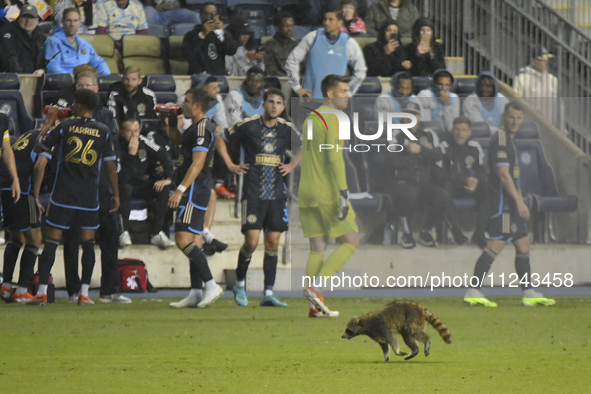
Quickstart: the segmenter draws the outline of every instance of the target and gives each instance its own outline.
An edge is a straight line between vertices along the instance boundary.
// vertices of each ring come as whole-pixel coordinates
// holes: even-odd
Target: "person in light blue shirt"
[[[454,119],[460,116],[460,98],[452,91],[454,84],[454,77],[450,72],[444,69],[439,69],[433,73],[432,80],[432,86],[419,92],[418,97],[421,108],[421,118],[423,122],[434,121],[441,121],[446,131],[451,131],[453,127],[453,123]]]
[[[503,112],[506,105],[509,101],[506,97],[499,92],[498,84],[497,80],[493,74],[489,72],[482,72],[478,77],[475,84],[475,92],[466,97],[463,103],[463,114],[473,122],[485,122],[490,126],[491,134],[497,131],[501,124]]]
[[[81,24],[80,14],[78,10],[74,8],[64,9],[61,28],[56,28],[53,34],[49,36],[45,44],[45,58],[47,62],[46,73],[65,73],[72,74],[74,67],[83,64],[89,64],[95,68],[99,75],[109,75],[110,71],[108,66],[105,62],[88,42],[80,38],[77,33]]]

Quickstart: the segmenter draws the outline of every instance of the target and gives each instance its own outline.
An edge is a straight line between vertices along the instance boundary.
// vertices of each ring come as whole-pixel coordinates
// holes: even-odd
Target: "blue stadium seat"
[[[539,133],[537,124],[534,122],[523,122],[519,130],[515,135],[515,139],[538,139],[539,137]]]
[[[165,104],[170,102],[177,103],[178,97],[175,92],[176,90],[176,85],[174,79],[171,75],[148,75],[147,80],[146,87],[154,92],[156,96],[157,104]]]
[[[227,80],[225,76],[215,76],[216,80],[217,79],[220,90],[219,94],[224,98],[229,92],[229,85]],[[191,77],[191,87],[194,87],[197,81],[197,74],[193,74]]]
[[[440,136],[445,133],[445,129],[443,123],[440,121],[429,121],[425,122],[420,122],[423,124],[423,128],[432,130],[433,132],[439,136]]]
[[[472,132],[471,137],[473,139],[485,138],[489,138],[490,136],[490,128],[488,124],[484,122],[475,122],[471,124],[471,128]]]
[[[413,94],[417,95],[419,92],[430,87],[431,85],[431,79],[428,77],[414,77],[412,78],[413,84]]]
[[[40,86],[40,111],[47,105],[54,103],[56,99],[62,96],[64,91],[74,91],[74,82],[71,74],[44,74],[40,79],[38,83]]]
[[[19,92],[20,86],[20,82],[17,73],[0,73],[0,111],[4,113],[8,116],[9,124],[9,131],[11,135],[17,137],[33,128],[33,122],[31,118],[28,114],[21,93]]]
[[[381,94],[382,90],[382,85],[378,77],[366,77],[362,82],[354,97],[365,96],[370,96],[377,97]]]
[[[452,91],[460,97],[465,97],[471,94],[475,91],[475,87],[476,79],[475,77],[470,77],[466,78],[455,78],[455,85]]]
[[[382,210],[386,201],[386,197],[379,194],[369,193],[367,189],[367,182],[363,182],[363,179],[367,179],[364,167],[355,169],[349,158],[349,153],[343,155],[346,169],[347,183],[350,194],[350,200],[353,207],[356,211],[378,212]]]
[[[229,14],[232,16],[241,16],[250,22],[257,20],[268,22],[264,25],[266,26],[275,12],[275,6],[271,1],[265,0],[226,0],[226,4],[229,10]]]
[[[171,26],[170,31],[170,35],[173,36],[183,36],[194,29],[195,25],[194,24],[186,23],[179,23]]]

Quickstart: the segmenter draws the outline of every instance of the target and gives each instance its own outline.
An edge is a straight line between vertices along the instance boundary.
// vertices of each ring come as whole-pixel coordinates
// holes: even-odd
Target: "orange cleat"
[[[313,307],[310,307],[309,310],[309,317],[312,318],[319,318],[324,316],[324,314],[320,311],[317,309]]]
[[[29,305],[47,305],[47,295],[35,295],[32,300],[27,303]]]
[[[2,286],[0,290],[0,296],[5,302],[9,303],[13,302],[13,297],[14,291],[11,289],[5,286]]]
[[[94,305],[94,301],[93,301],[87,296],[80,295],[78,298],[78,305],[82,306],[93,305]]]
[[[227,199],[231,199],[236,197],[235,193],[230,192],[222,183],[221,185],[216,188],[215,189],[216,194],[217,198]]]
[[[18,303],[25,304],[27,304],[31,302],[34,298],[29,292],[25,292],[27,293],[21,294],[14,293],[13,296],[13,300]]]

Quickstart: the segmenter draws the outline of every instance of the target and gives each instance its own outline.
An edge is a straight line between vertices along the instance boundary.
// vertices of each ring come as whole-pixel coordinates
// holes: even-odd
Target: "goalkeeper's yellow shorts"
[[[338,205],[334,205],[315,207],[299,207],[300,220],[305,238],[314,238],[322,236],[327,236],[330,238],[337,238],[346,234],[352,228],[355,232],[359,231],[355,221],[356,215],[349,201],[349,210],[346,219],[341,222],[338,218],[340,210]]]

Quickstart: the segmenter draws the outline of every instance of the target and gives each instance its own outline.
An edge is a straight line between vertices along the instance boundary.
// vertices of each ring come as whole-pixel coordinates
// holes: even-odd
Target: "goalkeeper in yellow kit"
[[[339,312],[329,310],[324,304],[320,290],[325,281],[338,272],[354,254],[359,244],[357,227],[355,223],[355,214],[349,203],[345,164],[342,150],[335,147],[343,145],[339,138],[339,124],[335,114],[321,114],[325,122],[305,121],[302,137],[302,147],[301,174],[299,186],[298,205],[304,237],[310,239],[310,252],[306,267],[306,276],[310,278],[319,278],[323,280],[310,281],[309,286],[304,289],[304,294],[311,302],[309,317],[337,317]],[[346,108],[349,100],[349,89],[344,77],[336,75],[328,75],[322,80],[321,87],[325,103],[315,111],[335,109],[342,110]],[[337,238],[340,244],[336,250],[325,259],[328,238]],[[310,122],[313,126],[313,137],[309,141],[307,128]],[[322,144],[331,144],[333,149],[319,149]]]

